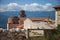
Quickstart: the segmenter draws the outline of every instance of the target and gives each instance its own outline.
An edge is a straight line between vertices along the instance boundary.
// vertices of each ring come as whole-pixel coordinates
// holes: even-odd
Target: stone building
[[[25,26],[23,24],[25,23],[23,23],[26,17],[25,12],[24,10],[21,10],[17,18],[17,16],[16,16],[8,18],[7,29],[16,28],[23,28]]]
[[[56,24],[60,24],[60,5],[54,7],[56,11],[55,12],[55,16],[56,20],[55,18],[56,26],[58,25]]]
[[[27,18],[24,22],[24,28],[27,29],[39,29],[37,28],[42,29],[52,29],[56,28],[55,25],[55,21],[48,18]]]
[[[24,10],[21,10],[17,18],[17,16],[16,16],[8,18],[7,29],[16,28],[21,28],[22,30],[22,28],[26,29],[33,28],[34,30],[34,28],[47,29],[51,29],[55,28],[55,20],[50,19],[49,17],[45,18],[32,18],[34,17],[30,18],[27,18]]]

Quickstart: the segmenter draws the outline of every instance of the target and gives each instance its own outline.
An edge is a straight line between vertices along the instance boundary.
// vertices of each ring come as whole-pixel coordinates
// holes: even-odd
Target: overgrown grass
[[[48,31],[47,34],[44,37],[31,37],[30,40],[60,40],[60,30],[59,30],[60,29],[60,24],[58,24],[58,26],[57,26],[57,30],[53,30],[51,31],[51,34],[48,34]],[[48,35],[47,34],[48,34]]]
[[[44,36],[39,36],[41,37],[31,37],[28,39],[33,40],[44,40],[45,39]]]
[[[60,24],[58,24],[57,29],[60,29]]]

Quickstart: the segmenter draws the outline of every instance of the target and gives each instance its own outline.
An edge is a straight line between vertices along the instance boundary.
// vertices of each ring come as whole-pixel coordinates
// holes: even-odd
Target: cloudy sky
[[[60,0],[0,0],[0,12],[11,11],[18,11],[22,9],[26,10],[27,11],[53,11],[55,10],[51,7],[58,5],[60,5],[59,1],[60,3]]]

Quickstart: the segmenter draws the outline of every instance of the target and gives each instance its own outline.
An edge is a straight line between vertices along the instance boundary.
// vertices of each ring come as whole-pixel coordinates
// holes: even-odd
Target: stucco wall
[[[31,28],[32,21],[28,18],[24,21],[24,28],[27,29]]]
[[[46,22],[38,21],[40,22],[36,21],[38,22],[34,22],[28,18],[24,21],[24,28],[27,29],[39,29],[37,28],[42,29],[51,29],[55,28],[55,24],[51,24]]]
[[[60,10],[58,11],[57,12],[57,24],[60,24]]]

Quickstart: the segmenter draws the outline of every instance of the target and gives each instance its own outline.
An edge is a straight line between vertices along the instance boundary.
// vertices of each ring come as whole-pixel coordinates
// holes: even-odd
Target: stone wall
[[[0,40],[26,40],[25,33],[25,32],[20,31],[16,31],[4,30],[5,31],[1,30],[0,31]]]

